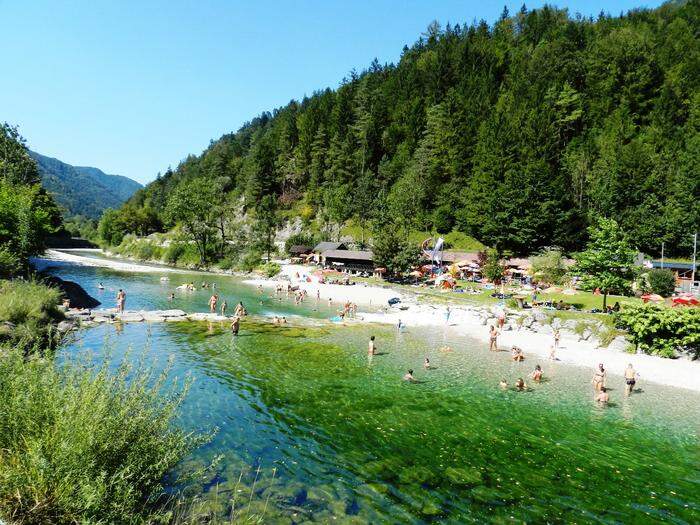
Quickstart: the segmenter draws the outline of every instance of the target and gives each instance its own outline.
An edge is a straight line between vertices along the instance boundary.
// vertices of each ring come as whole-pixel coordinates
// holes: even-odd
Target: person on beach
[[[524,361],[525,357],[522,351],[519,347],[515,346],[513,346],[511,350],[512,360],[518,362]]]
[[[538,363],[535,367],[534,371],[532,372],[531,377],[535,382],[541,382],[543,372],[540,365]]]
[[[240,326],[240,317],[236,316],[234,316],[230,326],[232,334],[232,335],[237,336],[239,332]]]
[[[518,379],[515,384],[516,389],[519,391],[523,391],[527,389],[527,386],[523,379],[524,378],[518,378]]]
[[[561,335],[559,329],[554,329],[553,333],[554,345],[554,349],[558,351]]]
[[[497,315],[498,325],[499,329],[502,329],[505,323],[506,316],[505,311],[501,308],[500,308]]]
[[[508,388],[508,384],[505,378],[502,378],[499,383],[499,387],[504,390],[505,390]]]
[[[398,319],[397,326],[397,330],[400,332],[403,326],[401,319]]]
[[[431,368],[430,361],[428,357],[425,357],[424,362],[424,367],[425,369],[429,369]]]
[[[559,359],[556,356],[556,351],[554,345],[551,345],[550,348],[549,359],[555,361]]]
[[[605,386],[601,387],[600,391],[595,397],[595,401],[599,404],[603,406],[607,405],[609,401],[609,395],[607,392],[607,390]]]
[[[225,299],[222,301],[221,308],[221,316],[225,318],[227,306],[227,302]]]
[[[212,295],[209,300],[210,313],[215,313],[218,299],[216,294],[212,294]]]
[[[449,306],[446,307],[445,316],[445,324],[448,324],[449,322],[450,317],[451,313],[451,310]]]
[[[403,376],[403,380],[405,381],[409,381],[410,382],[415,381],[415,379],[413,375],[413,370],[411,369],[409,369],[407,373]]]
[[[368,355],[375,355],[376,353],[375,337],[376,336],[372,335],[368,344]]]
[[[624,372],[625,384],[625,393],[628,397],[632,392],[636,383],[636,379],[638,375],[630,362]]]
[[[605,386],[606,376],[606,372],[602,363],[600,363],[597,368],[591,381],[594,387],[595,392],[600,392]]]
[[[498,330],[495,325],[491,325],[489,329],[489,351],[498,351],[497,343],[497,339],[499,334]]]

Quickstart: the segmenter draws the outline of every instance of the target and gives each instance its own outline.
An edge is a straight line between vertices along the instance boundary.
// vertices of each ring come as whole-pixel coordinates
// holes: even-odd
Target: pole
[[[665,243],[663,242],[662,241],[661,259],[661,269],[665,268],[664,267],[664,251]]]
[[[691,291],[693,291],[695,284],[696,263],[697,243],[697,235],[698,237],[697,231],[694,235],[694,240],[693,261],[692,265],[691,284]]]

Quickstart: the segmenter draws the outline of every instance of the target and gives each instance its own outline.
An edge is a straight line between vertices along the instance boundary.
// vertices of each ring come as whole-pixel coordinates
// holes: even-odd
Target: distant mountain
[[[37,163],[44,187],[53,195],[60,206],[66,209],[66,216],[82,215],[91,218],[99,218],[105,208],[117,208],[143,186],[139,183],[123,176],[106,174],[98,168],[90,167],[73,166],[54,158],[48,157],[30,150],[30,155]]]

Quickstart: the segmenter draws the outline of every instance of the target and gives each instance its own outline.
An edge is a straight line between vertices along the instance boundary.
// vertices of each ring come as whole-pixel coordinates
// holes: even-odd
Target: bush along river
[[[255,519],[270,523],[336,522],[340,523],[513,522],[583,523],[698,523],[700,486],[698,429],[700,394],[639,381],[640,391],[625,399],[622,377],[609,375],[611,402],[605,409],[594,405],[590,370],[530,358],[514,364],[506,352],[489,353],[484,344],[452,334],[448,328],[398,330],[390,326],[353,324],[346,327],[327,322],[334,309],[311,298],[300,306],[267,295],[228,276],[170,273],[168,282],[160,282],[160,273],[122,273],[109,269],[62,264],[50,271],[78,283],[110,307],[119,287],[127,291],[127,309],[182,309],[188,312],[206,311],[210,290],[178,293],[172,302],[166,297],[179,283],[216,282],[216,291],[228,302],[230,311],[241,299],[251,315],[243,320],[239,337],[232,337],[225,324],[198,322],[104,325],[79,331],[75,341],[64,346],[59,357],[90,352],[97,358],[144,360],[158,370],[170,364],[174,386],[188,375],[194,382],[183,405],[178,424],[195,431],[218,430],[211,443],[198,450],[180,466],[183,472],[220,458],[203,482],[175,488],[198,498],[198,511],[225,521]],[[524,392],[498,389],[499,379],[526,378],[537,363],[543,366],[545,380]],[[378,355],[367,357],[368,336],[376,335]],[[273,315],[286,315],[290,324],[277,327],[267,319]],[[401,381],[408,368],[414,369],[417,383]],[[430,357],[431,369],[423,369],[424,357]],[[452,352],[438,350],[449,343]],[[106,290],[97,292],[100,281]]]

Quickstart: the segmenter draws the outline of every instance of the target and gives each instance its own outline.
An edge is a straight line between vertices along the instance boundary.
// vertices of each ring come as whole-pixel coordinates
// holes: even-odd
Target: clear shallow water
[[[181,295],[171,304],[166,293],[182,281],[214,281],[231,306],[241,298],[253,315],[244,321],[240,337],[234,339],[221,326],[202,323],[134,324],[117,331],[114,326],[102,326],[82,332],[79,341],[63,349],[66,353],[88,351],[103,355],[106,346],[115,359],[139,359],[145,346],[149,362],[161,369],[171,357],[176,377],[193,376],[194,384],[183,407],[180,424],[189,429],[220,428],[212,443],[196,452],[182,468],[206,463],[220,453],[224,457],[204,485],[188,487],[191,493],[204,493],[208,508],[221,517],[238,516],[262,515],[265,522],[497,522],[649,522],[698,523],[700,484],[697,425],[700,394],[641,382],[643,391],[625,400],[620,376],[609,376],[613,405],[604,410],[593,405],[589,370],[542,362],[547,381],[525,393],[498,390],[497,381],[504,376],[511,382],[528,374],[537,362],[512,363],[506,354],[488,353],[483,345],[442,330],[411,330],[398,334],[392,327],[372,326],[341,327],[320,321],[333,315],[326,304],[300,307],[263,296],[229,277],[171,274],[169,284],[160,284],[158,274],[123,274],[104,269],[68,266],[56,272],[94,292],[98,281],[105,283],[110,300],[120,286],[128,290],[128,308],[181,308],[187,311],[205,311],[209,292]],[[294,316],[290,327],[275,327],[262,319],[271,312]],[[369,334],[376,334],[380,355],[368,360],[366,351]],[[400,380],[408,367],[414,368],[420,384],[407,384]],[[449,354],[435,350],[447,341],[455,350]],[[425,371],[421,363],[427,354],[435,368]]]

